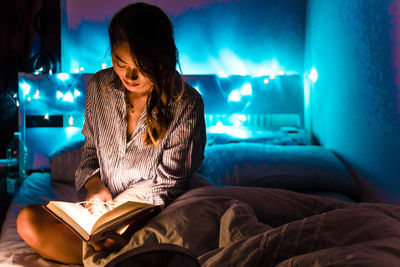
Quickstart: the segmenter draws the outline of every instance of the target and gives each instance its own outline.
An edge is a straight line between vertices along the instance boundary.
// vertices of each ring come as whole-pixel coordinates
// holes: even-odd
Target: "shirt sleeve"
[[[160,160],[156,169],[156,175],[155,180],[149,190],[149,195],[152,199],[154,204],[165,204],[172,200],[190,188],[190,178],[200,165],[204,157],[204,150],[206,142],[206,130],[204,112],[204,104],[200,95],[184,108],[184,110],[175,127],[167,137],[168,139]]]
[[[97,156],[97,152],[95,144],[95,136],[93,126],[93,115],[94,101],[96,90],[97,84],[94,79],[91,79],[87,85],[85,102],[84,117],[85,118],[83,126],[81,133],[85,136],[85,142],[81,149],[81,158],[80,163],[77,168],[75,175],[75,186],[79,197],[83,199],[83,187],[87,180],[92,176],[99,171],[99,162]]]

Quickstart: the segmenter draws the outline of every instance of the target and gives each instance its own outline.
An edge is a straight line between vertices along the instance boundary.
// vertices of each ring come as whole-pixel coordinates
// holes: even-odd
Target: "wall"
[[[315,67],[318,73],[318,79],[310,89],[311,125],[315,139],[322,145],[333,149],[354,171],[358,177],[363,190],[363,200],[400,203],[400,81],[400,30],[400,1],[386,0],[351,0],[347,1],[329,0],[309,0],[307,18],[305,56],[305,70]]]
[[[304,65],[304,48],[306,0],[184,0],[151,0],[147,2],[161,6],[169,15],[174,25],[176,41],[180,54],[180,60],[184,74],[214,74],[223,70],[227,74],[244,74],[257,75],[266,74],[270,71],[276,72],[280,70],[287,72],[302,73]],[[82,68],[84,72],[94,72],[100,69],[104,62],[110,67],[109,46],[107,28],[108,22],[113,13],[133,0],[62,0],[62,72],[73,72]]]

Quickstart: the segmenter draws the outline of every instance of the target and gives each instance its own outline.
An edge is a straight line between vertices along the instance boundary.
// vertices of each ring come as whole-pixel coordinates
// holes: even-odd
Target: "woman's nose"
[[[128,69],[126,73],[126,78],[128,78],[130,80],[134,80],[138,79],[138,71],[135,67],[135,69]]]

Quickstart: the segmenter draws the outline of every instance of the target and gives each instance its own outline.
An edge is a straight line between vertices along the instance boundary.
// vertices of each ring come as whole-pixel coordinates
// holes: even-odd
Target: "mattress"
[[[25,206],[32,203],[39,204],[45,203],[49,200],[56,199],[73,201],[77,201],[77,198],[74,187],[71,183],[52,182],[50,173],[33,173],[27,177],[14,197],[9,208],[5,219],[0,237],[0,266],[66,266],[68,265],[58,264],[54,262],[48,261],[39,256],[35,251],[26,244],[18,234],[16,228],[16,220],[18,212]]]

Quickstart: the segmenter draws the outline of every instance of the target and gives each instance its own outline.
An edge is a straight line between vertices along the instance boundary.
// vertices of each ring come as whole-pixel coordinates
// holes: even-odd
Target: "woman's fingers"
[[[111,205],[109,204],[113,202],[113,200],[112,196],[108,189],[104,186],[100,180],[95,179],[86,185],[86,193],[87,191],[86,199],[87,203],[86,207],[87,207],[90,213],[96,216],[99,216],[110,210]]]

